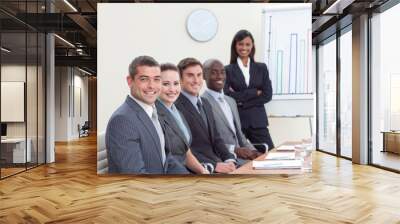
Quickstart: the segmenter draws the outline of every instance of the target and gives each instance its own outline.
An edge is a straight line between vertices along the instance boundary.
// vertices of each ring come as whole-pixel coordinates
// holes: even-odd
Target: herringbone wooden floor
[[[38,168],[0,181],[0,223],[179,223],[347,223],[400,223],[400,175],[372,167],[355,165],[348,161],[318,152],[314,154],[314,169],[312,173],[292,176],[273,175],[265,176],[224,176],[202,177],[140,177],[122,176],[102,177],[96,175],[96,144],[94,136],[67,144],[56,144],[56,163]]]

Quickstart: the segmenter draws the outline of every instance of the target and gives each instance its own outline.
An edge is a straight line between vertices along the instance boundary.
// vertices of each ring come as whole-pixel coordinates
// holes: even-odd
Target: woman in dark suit
[[[202,165],[192,153],[189,146],[190,146],[192,135],[191,137],[190,129],[184,117],[177,109],[174,104],[179,95],[181,90],[178,69],[174,64],[161,64],[161,82],[162,86],[159,98],[156,102],[157,111],[160,120],[163,125],[163,127],[165,138],[165,146],[178,161],[194,173],[203,174],[209,174],[208,170],[203,167]]]
[[[226,82],[224,88],[224,92],[235,99],[237,103],[243,132],[245,135],[253,144],[258,143],[267,143],[269,149],[275,148],[269,133],[268,126],[268,119],[264,105],[272,99],[272,88],[267,67],[265,63],[256,62],[254,59],[255,49],[253,36],[248,30],[239,30],[232,40],[230,64],[225,66],[226,76]]]

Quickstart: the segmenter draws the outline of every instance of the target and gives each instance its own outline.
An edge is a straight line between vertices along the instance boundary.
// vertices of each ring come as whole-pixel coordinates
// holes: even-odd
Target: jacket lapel
[[[188,145],[190,145],[192,141],[192,136],[189,125],[188,124],[182,113],[178,110],[178,112],[180,115],[182,119],[183,123],[187,130],[189,135],[189,138]]]
[[[256,80],[255,81],[257,72],[256,69],[257,71],[257,67],[256,67],[254,62],[250,61],[250,65],[249,74],[250,74],[249,81],[249,88],[253,86],[253,84]]]
[[[245,80],[244,75],[242,71],[237,63],[235,63],[233,67],[234,71],[234,76],[236,76],[232,79],[236,79],[239,82],[242,89],[246,89],[247,87]]]
[[[184,107],[188,109],[190,113],[190,116],[194,117],[197,122],[202,126],[204,130],[207,130],[206,124],[204,124],[204,122],[200,115],[198,111],[190,101],[182,94],[179,96],[182,97],[182,101],[181,102],[183,103]],[[203,102],[203,106],[204,108],[204,104]]]
[[[212,106],[214,111],[215,108],[217,115],[223,120],[223,121],[230,131],[231,130],[233,134],[234,132],[231,128],[228,121],[219,104],[211,94],[206,91],[203,96],[207,99]]]
[[[162,163],[161,152],[161,144],[156,130],[151,120],[142,107],[138,104],[132,99],[128,96],[126,100],[126,102],[132,109],[136,111],[136,114],[139,119],[145,127],[148,132],[151,136],[155,145],[157,147],[155,151],[159,158],[160,162],[161,163]]]
[[[237,108],[235,108],[236,105],[231,101],[232,99],[227,97],[226,95],[225,98],[225,99],[229,106],[232,112],[233,120],[235,127],[237,136],[239,136],[239,132],[241,132],[241,131],[238,127],[237,121],[240,121],[239,115],[240,114],[236,113]]]
[[[184,143],[188,146],[188,141],[187,143],[186,138],[184,135],[183,130],[182,132],[179,126],[178,127],[177,121],[171,119],[175,119],[171,113],[165,108],[161,109],[160,107],[158,113],[160,115],[160,119],[162,119],[171,130],[172,128],[172,131],[182,139],[183,139]],[[164,107],[162,104],[161,107]]]

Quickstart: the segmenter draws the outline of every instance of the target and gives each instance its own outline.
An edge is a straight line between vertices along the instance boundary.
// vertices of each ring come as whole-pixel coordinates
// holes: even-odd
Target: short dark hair
[[[174,71],[179,73],[178,67],[175,65],[171,63],[163,63],[163,65],[162,63],[160,67],[161,71],[162,72],[167,71],[169,70]]]
[[[139,56],[134,59],[133,60],[130,64],[129,67],[129,74],[133,79],[137,72],[137,67],[141,66],[156,67],[160,67],[159,63],[152,57],[143,55],[145,56]]]
[[[254,39],[252,35],[249,31],[245,30],[241,30],[237,32],[234,37],[231,44],[231,51],[230,64],[235,64],[237,61],[238,55],[236,51],[236,43],[240,41],[241,41],[247,37],[250,37],[252,41],[253,45],[253,47],[251,51],[249,56],[252,61],[254,61],[255,49]]]
[[[182,72],[187,68],[193,66],[198,65],[203,69],[202,63],[198,60],[197,59],[188,57],[189,58],[185,58],[180,61],[177,66],[179,70],[180,77],[182,77]]]

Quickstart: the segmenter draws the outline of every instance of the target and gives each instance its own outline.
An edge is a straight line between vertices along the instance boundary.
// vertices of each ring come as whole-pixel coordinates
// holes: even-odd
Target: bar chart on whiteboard
[[[297,96],[300,98],[308,98],[312,97],[313,89],[312,69],[311,65],[312,61],[311,9],[307,4],[301,4],[303,5],[286,7],[282,6],[276,7],[269,6],[265,8],[263,12],[264,16],[265,34],[265,43],[264,62],[268,65],[270,79],[271,79],[274,96],[280,96],[283,98]]]

